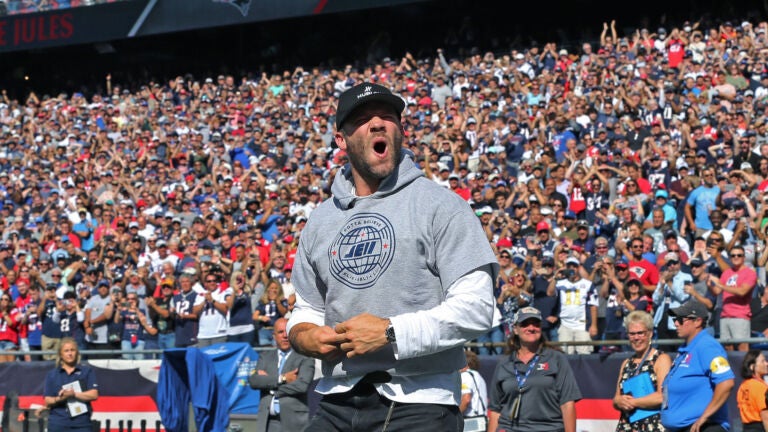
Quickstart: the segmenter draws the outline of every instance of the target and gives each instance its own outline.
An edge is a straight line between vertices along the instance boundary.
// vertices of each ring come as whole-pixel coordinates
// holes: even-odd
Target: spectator
[[[756,271],[744,265],[744,246],[735,246],[730,251],[730,256],[732,263],[732,267],[724,271],[720,278],[711,275],[709,279],[710,288],[715,295],[722,293],[722,302],[723,306],[720,318],[720,337],[727,339],[745,339],[750,337],[750,303],[756,283]],[[747,351],[748,345],[745,341],[736,344],[729,344],[725,347],[731,351],[737,345],[738,351]]]
[[[175,340],[175,322],[172,316],[171,302],[173,295],[174,285],[168,281],[161,284],[161,295],[158,297],[149,296],[145,300],[148,310],[149,321],[154,324],[154,326],[157,330],[157,349],[165,350],[176,347]],[[146,343],[145,348],[151,349]]]
[[[656,313],[654,317],[654,325],[658,338],[663,339],[676,339],[676,327],[673,318],[669,316],[669,311],[680,306],[691,298],[690,294],[685,290],[685,284],[693,280],[690,274],[681,271],[681,260],[679,255],[675,252],[668,252],[665,256],[665,267],[660,277],[659,287],[653,293],[653,303],[656,307]]]
[[[54,321],[54,317],[63,306],[57,298],[56,293],[56,286],[52,284],[46,286],[45,291],[45,296],[41,301],[38,307],[38,313],[42,322],[41,351],[58,351],[60,342],[62,336],[60,326],[58,322]],[[43,354],[43,360],[50,360],[55,358],[55,354]]]
[[[198,347],[204,347],[219,343],[226,342],[229,324],[228,319],[229,312],[232,308],[234,300],[232,288],[227,286],[221,286],[221,281],[218,274],[212,272],[205,275],[205,285],[206,291],[202,296],[204,301],[198,304],[193,308],[194,314],[198,315],[199,319],[198,323],[197,344]]]
[[[272,337],[274,322],[279,318],[284,317],[288,310],[289,304],[282,291],[282,286],[277,280],[271,279],[266,284],[266,288],[257,305],[253,313],[253,321],[258,322],[258,327],[259,345],[264,346],[274,345],[274,341]]]
[[[255,305],[252,305],[251,300],[252,289],[250,283],[246,279],[245,273],[236,270],[232,275],[230,284],[233,290],[232,295],[233,299],[231,308],[228,315],[229,323],[227,337],[227,342],[244,342],[250,345],[254,344],[255,340],[255,328],[253,324],[253,316]]]
[[[550,294],[548,291],[549,286],[555,276],[555,264],[554,259],[550,256],[544,256],[538,261],[538,265],[534,265],[533,272],[534,276],[532,281],[533,289],[533,304],[536,309],[539,310],[544,318],[542,321],[542,333],[547,341],[558,341],[559,313],[559,300],[556,293]]]
[[[623,241],[616,244],[618,251],[620,251],[629,259],[628,263],[630,276],[640,280],[646,293],[653,293],[656,289],[659,279],[659,273],[657,267],[645,258],[643,256],[643,252],[644,244],[642,238],[638,237],[634,237],[630,239],[629,250],[626,250],[627,246]]]
[[[153,327],[147,316],[146,311],[139,307],[139,296],[134,292],[126,295],[125,301],[121,303],[115,313],[114,323],[120,324],[121,334],[121,347],[123,359],[132,360],[143,360],[146,356],[142,353],[131,354],[132,351],[143,351],[145,348],[145,340],[146,334],[156,334],[158,330]]]
[[[20,332],[22,317],[9,294],[3,293],[0,297],[0,318],[2,325],[0,325],[0,347],[4,352],[19,351],[19,346]],[[16,356],[12,354],[4,354],[0,356],[0,362],[9,362],[16,361]]]
[[[110,295],[110,285],[108,280],[100,280],[97,284],[97,295],[92,296],[87,303],[84,313],[85,340],[89,350],[104,350],[109,349],[109,341],[108,336],[109,322],[112,320],[114,311],[118,306],[113,303],[113,299]],[[108,357],[110,356],[103,354],[91,358]]]
[[[720,193],[720,189],[715,183],[715,170],[711,167],[705,167],[702,171],[703,184],[694,189],[688,197],[686,201],[685,214],[688,229],[698,235],[702,235],[709,230],[713,230],[713,225],[709,217],[711,211],[717,207],[717,203]]]
[[[59,323],[62,338],[70,338],[75,340],[78,345],[78,349],[85,348],[86,344],[84,326],[83,328],[84,315],[77,300],[74,292],[69,291],[64,294],[62,302],[63,308],[54,317],[54,321]]]
[[[592,337],[597,336],[597,309],[598,303],[597,294],[591,282],[582,278],[579,272],[580,264],[577,258],[569,257],[565,262],[567,268],[559,270],[557,275],[550,283],[547,294],[549,296],[558,295],[559,299],[560,315],[559,313],[560,323],[558,333],[558,341],[562,342],[567,341],[590,341]],[[584,354],[592,352],[592,347],[584,345],[571,345],[566,348],[566,352]]]
[[[178,348],[185,348],[197,344],[198,328],[198,320],[199,312],[195,311],[205,304],[206,300],[204,295],[198,293],[192,289],[193,283],[191,276],[188,274],[182,274],[179,279],[180,291],[171,298],[170,308],[171,314],[174,320],[175,334],[175,346]]]
[[[42,343],[42,320],[39,313],[40,305],[43,300],[41,296],[41,288],[36,284],[31,286],[29,290],[30,294],[30,301],[26,304],[25,308],[21,310],[24,315],[23,324],[26,328],[27,334],[28,351],[32,352],[37,351],[41,351]],[[40,354],[32,356],[26,361],[41,359]]]

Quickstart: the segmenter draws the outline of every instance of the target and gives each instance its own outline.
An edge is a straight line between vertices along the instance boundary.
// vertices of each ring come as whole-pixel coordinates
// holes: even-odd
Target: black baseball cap
[[[692,298],[682,305],[676,308],[671,308],[668,314],[674,317],[693,317],[707,319],[708,315],[708,311],[706,306],[702,303]]]
[[[392,106],[399,118],[405,107],[405,103],[403,99],[393,94],[390,90],[383,86],[377,84],[367,83],[363,83],[353,87],[341,94],[338,105],[336,116],[336,129],[340,129],[347,117],[356,109],[364,104],[377,101],[386,103]]]

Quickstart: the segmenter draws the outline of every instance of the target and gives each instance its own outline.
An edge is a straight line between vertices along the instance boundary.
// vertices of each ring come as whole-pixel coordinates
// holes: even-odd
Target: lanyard
[[[516,367],[512,369],[514,369],[516,378],[520,392],[523,392],[525,384],[529,376],[538,362],[539,354],[537,353],[533,358],[530,363],[527,370],[523,376],[521,377],[519,372]]]
[[[635,368],[632,374],[632,376],[634,376],[638,375],[641,368],[643,364],[647,358],[653,348],[651,347],[650,346],[643,356],[638,364]]]

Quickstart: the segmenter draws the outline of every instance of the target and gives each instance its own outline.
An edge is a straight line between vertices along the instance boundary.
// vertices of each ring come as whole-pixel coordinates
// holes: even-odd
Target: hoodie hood
[[[389,176],[383,179],[377,191],[366,197],[359,197],[354,194],[354,185],[351,166],[348,162],[342,169],[338,171],[334,179],[331,190],[335,200],[337,201],[342,209],[348,209],[354,205],[355,200],[363,198],[370,198],[375,199],[387,196],[395,192],[416,179],[423,176],[423,172],[417,167],[413,159],[413,153],[409,150],[403,149],[401,152],[401,159],[397,169]]]

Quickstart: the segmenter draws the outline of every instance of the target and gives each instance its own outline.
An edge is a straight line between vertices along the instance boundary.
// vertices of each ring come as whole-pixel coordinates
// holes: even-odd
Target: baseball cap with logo
[[[336,128],[340,129],[347,117],[357,108],[367,103],[379,101],[391,105],[399,117],[405,107],[405,103],[403,99],[393,94],[390,90],[383,86],[376,84],[368,83],[364,83],[353,87],[341,94],[338,105],[336,117]]]
[[[515,324],[519,324],[529,319],[537,319],[538,321],[542,321],[542,317],[541,313],[538,309],[528,306],[530,307],[525,307],[519,310],[516,315],[515,320]]]

